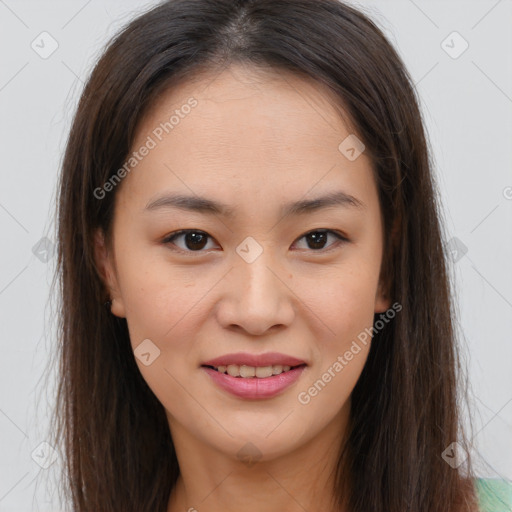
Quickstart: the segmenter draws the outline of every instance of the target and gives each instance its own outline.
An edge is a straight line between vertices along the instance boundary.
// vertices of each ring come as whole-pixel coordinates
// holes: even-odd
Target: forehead
[[[364,153],[352,162],[341,153],[339,146],[352,132],[348,119],[335,102],[334,93],[321,85],[288,72],[279,73],[240,66],[233,66],[220,72],[197,76],[166,90],[151,107],[139,125],[132,149],[135,151],[151,139],[155,145],[128,176],[132,194],[149,197],[164,188],[205,195],[214,189],[218,197],[225,191],[224,202],[233,202],[228,192],[242,194],[249,192],[268,201],[270,188],[277,198],[287,195],[295,198],[318,186],[324,192],[336,184],[346,185],[348,194],[365,193],[363,189],[372,187],[371,162]]]
[[[149,109],[139,125],[139,135],[143,132],[149,133],[162,122],[169,121],[174,113],[180,118],[173,120],[172,135],[185,135],[187,125],[192,125],[195,134],[199,137],[208,134],[209,138],[240,138],[248,132],[254,136],[257,129],[262,130],[259,135],[271,135],[276,145],[281,144],[294,135],[315,142],[315,132],[324,135],[327,130],[337,138],[344,133],[348,134],[354,131],[337,95],[328,87],[307,77],[297,75],[289,71],[255,68],[240,64],[233,64],[229,68],[218,71],[203,71],[163,91]],[[186,103],[193,98],[198,105],[189,110]],[[192,119],[184,123],[180,122],[187,118]]]
[[[241,63],[233,63],[227,67],[219,69],[202,66],[188,74],[182,73],[170,81],[168,87],[165,83],[146,111],[140,127],[147,122],[149,118],[165,111],[171,112],[182,105],[185,99],[192,96],[201,101],[204,109],[208,103],[212,114],[214,103],[241,102],[248,107],[250,98],[258,105],[258,115],[265,117],[269,115],[275,121],[276,114],[293,106],[297,109],[297,115],[306,113],[315,114],[329,124],[339,119],[340,113],[344,118],[344,124],[347,128],[351,124],[349,117],[344,110],[343,100],[328,86],[300,72],[293,72],[289,70]],[[258,102],[261,97],[267,99],[264,104]],[[276,112],[275,105],[281,105],[282,109]]]

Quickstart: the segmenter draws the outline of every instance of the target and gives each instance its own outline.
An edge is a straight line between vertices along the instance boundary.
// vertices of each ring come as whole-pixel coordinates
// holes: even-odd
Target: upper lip
[[[278,365],[296,366],[306,364],[305,361],[289,355],[273,352],[266,353],[258,355],[240,352],[238,353],[226,354],[202,363],[202,366],[212,366],[216,367],[220,366],[237,365],[243,365],[256,367],[260,367]]]

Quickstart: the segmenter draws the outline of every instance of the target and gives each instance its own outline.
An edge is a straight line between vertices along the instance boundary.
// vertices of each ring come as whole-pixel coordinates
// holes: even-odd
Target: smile
[[[252,367],[244,365],[232,365],[215,367],[202,365],[201,370],[208,374],[214,384],[219,388],[239,398],[248,399],[267,399],[279,395],[295,383],[300,377],[306,368],[307,364],[303,364],[294,367],[277,365],[262,367]]]

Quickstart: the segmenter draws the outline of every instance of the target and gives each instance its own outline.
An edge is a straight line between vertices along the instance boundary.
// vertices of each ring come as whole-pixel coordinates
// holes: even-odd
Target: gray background
[[[464,344],[469,373],[474,420],[473,440],[479,475],[512,479],[512,267],[512,29],[512,0],[481,0],[477,1],[375,0],[357,3],[382,27],[402,56],[416,84],[432,146],[441,193],[449,243],[453,253],[453,270],[458,290],[459,334]],[[59,455],[53,464],[53,449],[46,445],[48,411],[54,389],[54,378],[45,379],[45,370],[55,343],[54,329],[55,315],[48,298],[55,262],[53,253],[55,185],[70,123],[83,83],[107,40],[134,15],[156,4],[131,1],[68,0],[59,2],[0,0],[0,106],[1,110],[0,221],[2,244],[0,255],[0,312],[1,338],[0,383],[0,511],[61,510],[56,497],[49,496],[61,461]],[[53,44],[58,48],[48,56]]]

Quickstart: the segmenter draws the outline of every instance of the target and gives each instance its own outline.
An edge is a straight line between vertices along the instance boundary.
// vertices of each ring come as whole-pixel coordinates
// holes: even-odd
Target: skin
[[[136,358],[141,374],[166,410],[181,472],[176,488],[170,496],[168,512],[187,510],[303,511],[332,510],[331,476],[349,419],[350,396],[364,365],[371,344],[361,345],[361,351],[307,404],[299,403],[298,394],[305,391],[346,351],[361,332],[373,325],[374,313],[385,312],[390,306],[380,283],[383,243],[382,218],[370,161],[364,152],[351,162],[337,148],[352,131],[342,120],[329,92],[318,85],[288,73],[275,74],[237,65],[207,78],[192,80],[164,93],[141,122],[132,149],[140,148],[154,129],[192,96],[199,102],[123,180],[117,191],[111,252],[107,249],[100,231],[96,238],[97,263],[113,300],[112,314],[126,318],[133,348],[149,338],[161,353],[148,367]],[[280,395],[265,400],[244,400],[219,389],[199,366],[208,359],[239,350],[256,354],[275,351],[298,357],[309,364],[298,381]],[[237,212],[233,219],[169,208],[145,212],[146,204],[164,192],[179,192],[224,202]],[[365,207],[336,206],[285,218],[279,213],[283,203],[317,197],[339,189],[356,197]],[[164,237],[180,229],[197,229],[210,235],[196,251],[183,236],[165,244]],[[250,235],[264,252],[249,264],[235,250]],[[321,247],[303,236],[316,229],[329,229],[347,236],[347,243],[330,234]],[[236,454],[249,442],[256,447],[259,459],[252,465]]]

